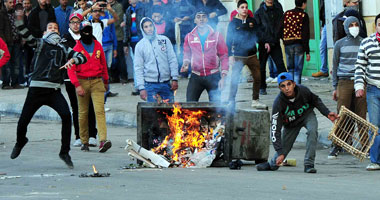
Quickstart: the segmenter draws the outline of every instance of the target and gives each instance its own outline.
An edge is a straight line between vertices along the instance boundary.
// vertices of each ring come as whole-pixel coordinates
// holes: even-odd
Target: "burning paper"
[[[216,156],[216,150],[224,135],[224,131],[225,127],[222,123],[220,117],[213,121],[208,123],[202,123],[202,119],[206,116],[207,112],[202,110],[194,111],[186,109],[181,109],[180,104],[173,104],[173,114],[171,115],[166,114],[166,119],[167,119],[170,132],[158,146],[152,149],[153,153],[164,155],[172,164],[184,167],[209,167],[215,158]]]

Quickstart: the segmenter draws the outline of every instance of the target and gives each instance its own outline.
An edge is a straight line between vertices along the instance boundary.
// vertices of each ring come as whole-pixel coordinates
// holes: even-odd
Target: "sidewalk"
[[[119,93],[117,97],[108,98],[105,107],[112,109],[106,113],[106,118],[107,124],[128,127],[136,127],[136,113],[137,103],[142,101],[139,96],[131,96],[131,84],[111,84],[111,91]],[[0,114],[8,116],[19,116],[21,113],[28,89],[29,88],[24,89],[2,90],[0,88]],[[305,77],[302,83],[310,88],[315,93],[319,95],[322,100],[331,111],[336,111],[336,102],[333,101],[331,96],[332,90],[331,83],[327,78],[317,79],[309,77]],[[237,108],[241,109],[250,108],[252,92],[252,83],[240,83],[238,93],[236,98],[237,104]],[[319,139],[321,143],[326,144],[331,143],[327,140],[327,136],[332,127],[332,123],[315,109],[319,123]],[[267,89],[268,95],[264,95],[260,96],[260,100],[268,106],[270,111],[274,100],[279,92],[277,84],[272,83],[269,84]],[[54,110],[44,105],[35,115],[34,118],[49,120],[60,120],[60,118]],[[175,101],[180,102],[186,102],[186,91],[188,79],[179,79],[179,87],[175,97]],[[229,78],[226,81],[226,89],[223,90],[222,95],[222,99],[223,101],[227,99],[229,91]],[[207,93],[205,90],[201,97],[200,101],[208,101]],[[62,92],[69,104],[69,100],[64,85],[62,85]],[[297,140],[302,142],[306,140],[305,134],[301,134]]]

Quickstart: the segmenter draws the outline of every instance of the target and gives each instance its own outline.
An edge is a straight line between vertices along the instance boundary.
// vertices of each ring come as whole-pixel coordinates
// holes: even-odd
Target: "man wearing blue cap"
[[[318,96],[311,92],[307,87],[300,85],[296,85],[291,74],[287,72],[283,72],[277,76],[279,86],[281,93],[276,98],[273,104],[271,126],[271,139],[276,152],[271,161],[259,164],[256,167],[258,171],[274,171],[278,169],[291,149],[302,127],[307,129],[306,135],[307,135],[305,159],[304,160],[304,173],[316,173],[317,171],[314,167],[314,163],[316,152],[316,148],[318,136],[318,124],[316,116],[313,110],[315,107],[325,116],[333,122],[338,118],[337,114],[329,111]]]

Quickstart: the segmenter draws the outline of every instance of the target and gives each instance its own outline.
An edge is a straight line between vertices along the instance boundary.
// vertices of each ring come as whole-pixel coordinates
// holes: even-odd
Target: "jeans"
[[[285,158],[291,150],[296,139],[299,134],[301,128],[304,127],[307,129],[306,135],[307,135],[306,147],[306,151],[304,159],[304,166],[310,165],[314,165],[318,135],[318,122],[314,111],[311,111],[305,118],[302,122],[298,124],[294,127],[283,127],[282,136],[281,134],[282,145],[283,151]],[[276,159],[280,155],[276,152],[270,162],[270,166],[274,171],[280,167],[276,165]]]
[[[320,52],[322,64],[320,70],[320,71],[324,73],[328,73],[328,69],[327,60],[328,56],[327,55],[327,39],[326,26],[324,26],[322,30],[321,36],[320,47]]]
[[[78,105],[78,101],[77,99],[75,86],[70,82],[69,81],[65,81],[65,87],[69,98],[72,111],[72,115],[74,128],[75,132],[75,139],[80,139],[79,128],[79,122]],[[97,138],[96,137],[97,133],[95,115],[93,105],[91,98],[90,97],[89,110],[88,118],[89,128],[89,137]]]
[[[271,46],[271,49],[269,54],[265,48],[265,44],[263,43],[259,43],[259,49],[258,47],[259,53],[260,66],[261,76],[261,80],[260,89],[265,89],[267,88],[266,79],[266,68],[268,57],[271,56],[277,68],[278,75],[279,74],[283,72],[286,72],[285,66],[283,61],[283,57],[281,47],[279,42]]]
[[[64,154],[70,151],[71,125],[71,114],[67,103],[64,97],[59,89],[33,87],[32,87],[28,91],[27,95],[17,127],[17,142],[22,144],[25,140],[26,135],[27,131],[27,127],[31,120],[33,116],[41,106],[45,105],[54,109],[58,113],[61,118],[62,122],[61,135],[61,147],[60,154]]]
[[[369,116],[369,121],[373,124],[378,127],[380,127],[380,89],[375,86],[371,85],[367,85],[367,108]],[[373,144],[370,150],[370,159],[372,163],[375,163],[380,164],[380,135],[376,136]],[[372,136],[371,132],[370,135]]]
[[[106,45],[108,46],[103,46],[103,48],[105,55],[108,71],[109,72],[112,64],[113,52],[113,45]],[[110,87],[108,87],[108,89],[104,94],[104,102],[108,101],[107,100],[107,96],[110,92]],[[107,73],[109,74],[111,73]]]
[[[270,77],[272,78],[276,78],[278,76],[277,69],[277,68],[272,58],[271,57],[270,55],[268,58],[268,67],[270,72],[268,73],[270,73]]]
[[[254,81],[252,89],[252,99],[254,100],[258,100],[259,98],[259,92],[261,79],[260,70],[260,64],[258,60],[256,55],[255,55],[245,58],[241,58],[235,57],[235,62],[232,68],[231,82],[229,98],[229,101],[235,102],[235,98],[237,93],[241,70],[242,70],[245,64],[246,64],[251,72],[251,76],[253,77]]]
[[[288,66],[288,70],[293,76],[293,78],[296,83],[297,84],[301,84],[301,79],[304,62],[304,52],[303,48],[301,44],[294,44],[290,45],[286,45],[285,48],[286,57]]]
[[[216,73],[208,76],[199,76],[193,73],[192,72],[188,85],[186,95],[186,101],[189,102],[198,102],[201,95],[204,90],[208,91],[209,101],[212,102],[220,102],[221,100],[221,92],[219,89],[218,84],[221,78],[221,77],[220,73]]]
[[[123,41],[118,41],[117,52],[116,62],[115,64],[116,70],[114,70],[122,74],[117,74],[117,76],[118,76],[122,75],[120,76],[125,80],[129,79],[128,78],[127,69],[126,60],[124,54],[125,54],[124,52]]]
[[[145,89],[147,93],[147,102],[156,102],[156,100],[154,98],[157,94],[160,95],[163,100],[169,99],[169,102],[174,102],[174,95],[172,90],[171,89],[170,81],[162,83],[152,83],[146,82],[145,85]]]
[[[3,82],[3,86],[14,86],[20,83],[18,81],[20,62],[20,57],[22,52],[21,48],[21,44],[14,43],[16,44],[12,45],[9,45],[8,48],[9,52],[11,56],[10,60],[8,62],[2,69]]]
[[[89,136],[89,130],[88,119],[90,96],[93,103],[95,114],[98,131],[99,137],[99,141],[105,141],[107,138],[107,134],[105,114],[104,105],[104,95],[105,89],[102,78],[96,78],[98,79],[89,80],[79,79],[80,84],[83,88],[85,92],[84,96],[77,96],[78,100],[79,112],[79,119],[80,137],[82,144],[88,144]]]

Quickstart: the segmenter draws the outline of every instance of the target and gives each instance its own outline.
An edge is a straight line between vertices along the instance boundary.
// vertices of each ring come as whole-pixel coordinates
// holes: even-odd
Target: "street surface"
[[[187,169],[178,168],[160,169],[124,169],[122,168],[136,162],[131,160],[124,149],[126,139],[136,140],[136,129],[117,126],[108,126],[108,137],[113,143],[112,149],[102,154],[97,152],[97,147],[90,148],[90,152],[81,152],[79,147],[72,147],[70,154],[74,163],[74,169],[70,170],[59,158],[61,124],[57,121],[53,121],[33,119],[28,128],[29,143],[25,146],[19,157],[14,160],[9,159],[16,137],[17,118],[7,117],[2,116],[0,123],[0,181],[0,200],[29,199],[43,200],[84,199],[208,199],[272,199],[276,200],[335,199],[379,199],[380,193],[378,189],[380,172],[369,172],[364,169],[370,161],[366,160],[362,163],[348,154],[340,155],[338,160],[327,160],[328,149],[322,145],[318,147],[316,162],[317,174],[307,174],[303,172],[304,143],[297,143],[287,158],[295,158],[297,162],[297,167],[283,167],[275,172],[257,172],[254,165],[244,165],[241,170],[231,170],[227,168]],[[110,173],[111,177],[101,178],[80,178],[79,174],[92,172],[93,163],[100,173]],[[274,148],[271,146],[271,156]]]

